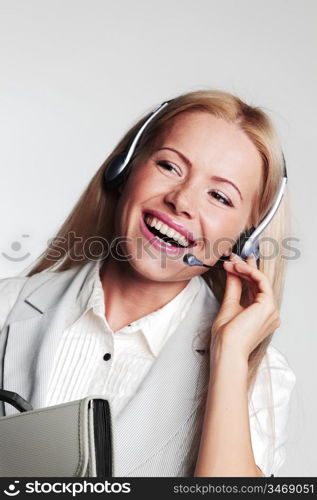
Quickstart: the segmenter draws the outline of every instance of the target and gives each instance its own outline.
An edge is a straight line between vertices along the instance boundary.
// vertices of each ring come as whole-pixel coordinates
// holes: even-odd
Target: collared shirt
[[[116,332],[112,331],[105,316],[105,298],[99,274],[101,262],[97,262],[88,274],[78,299],[82,307],[82,314],[62,333],[58,348],[54,354],[54,366],[49,384],[46,405],[49,406],[71,401],[94,395],[101,395],[111,401],[112,417],[114,418],[134,394],[163,347],[175,330],[181,320],[190,314],[191,306],[195,301],[201,301],[206,309],[217,299],[201,276],[193,277],[183,290],[166,305]],[[254,385],[249,392],[249,417],[252,445],[255,461],[266,476],[276,473],[283,464],[286,457],[287,426],[292,394],[296,378],[285,357],[277,348],[270,345],[259,367]],[[6,319],[16,300],[27,277],[13,277],[0,279],[0,334]],[[271,380],[271,401],[269,392],[268,375]]]
[[[114,418],[131,398],[167,341],[177,328],[178,324],[187,314],[192,303],[198,295],[203,293],[204,281],[200,276],[192,278],[181,292],[165,305],[151,313],[114,332],[109,325],[105,313],[105,298],[99,274],[102,262],[98,260],[86,278],[85,286],[92,289],[87,303],[83,313],[69,328],[64,331],[56,353],[46,401],[47,406],[83,398],[89,395],[106,395],[112,402],[112,413]]]

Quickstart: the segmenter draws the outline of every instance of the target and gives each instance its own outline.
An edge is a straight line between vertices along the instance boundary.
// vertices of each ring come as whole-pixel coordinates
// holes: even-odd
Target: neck
[[[140,274],[127,262],[120,262],[110,257],[103,264],[100,271],[100,277],[105,297],[105,314],[108,323],[112,330],[116,331],[130,323],[139,319],[164,306],[169,302],[185,288],[189,281],[156,281],[150,280]]]

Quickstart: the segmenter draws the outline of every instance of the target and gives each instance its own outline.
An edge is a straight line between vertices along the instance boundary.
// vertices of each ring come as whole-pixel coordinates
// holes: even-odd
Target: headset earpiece
[[[253,242],[251,246],[250,243],[250,238],[251,236],[254,232],[256,228],[252,227],[247,230],[243,232],[235,246],[233,252],[240,256],[241,258],[246,259],[249,254],[253,253],[257,260],[259,259],[259,246],[257,241]]]
[[[169,104],[173,100],[162,102],[162,104],[159,107],[155,109],[145,121],[135,135],[128,148],[125,152],[120,154],[114,158],[107,168],[104,173],[104,185],[107,190],[112,190],[118,187],[125,179],[130,169],[128,168],[130,164],[132,156],[135,150],[139,140],[143,132],[148,125],[159,112]]]
[[[126,175],[127,170],[124,166],[125,161],[126,157],[126,153],[116,156],[108,166],[104,173],[104,184],[107,190],[112,190],[118,187],[123,181]]]

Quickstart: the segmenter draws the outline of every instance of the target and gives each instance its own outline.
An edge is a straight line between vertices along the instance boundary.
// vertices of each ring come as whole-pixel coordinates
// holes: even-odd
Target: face
[[[262,165],[260,154],[247,135],[234,124],[229,123],[206,112],[192,111],[182,113],[174,118],[146,157],[138,160],[133,164],[126,183],[121,191],[117,207],[115,224],[117,237],[124,238],[121,248],[133,269],[146,278],[158,281],[178,281],[185,280],[208,271],[208,268],[197,266],[190,267],[183,262],[184,253],[192,253],[199,259],[209,265],[214,265],[222,255],[227,255],[242,231],[250,226],[252,210],[261,181]],[[172,246],[164,244],[167,237]],[[192,247],[192,238],[196,241]]]

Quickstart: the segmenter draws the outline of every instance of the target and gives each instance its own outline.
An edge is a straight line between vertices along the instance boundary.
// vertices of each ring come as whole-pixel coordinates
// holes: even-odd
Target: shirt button
[[[106,353],[103,357],[104,360],[107,361],[111,358],[111,354],[110,353]]]

